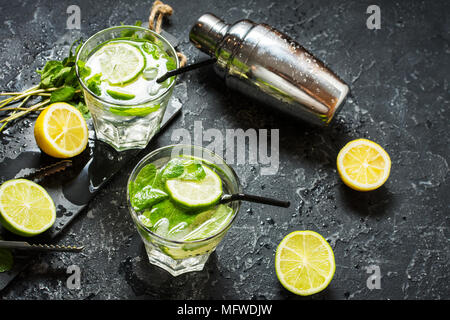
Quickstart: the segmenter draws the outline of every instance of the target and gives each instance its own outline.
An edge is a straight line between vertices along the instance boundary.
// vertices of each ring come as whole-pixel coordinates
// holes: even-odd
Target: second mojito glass
[[[202,270],[209,256],[216,248],[223,238],[235,219],[240,207],[240,201],[234,201],[230,203],[231,217],[217,230],[212,234],[207,234],[207,236],[187,241],[183,238],[176,240],[161,235],[157,233],[145,223],[145,219],[140,212],[136,211],[132,205],[130,188],[139,178],[139,173],[149,165],[153,165],[158,170],[165,167],[167,163],[175,158],[186,157],[193,157],[210,166],[213,171],[221,178],[224,194],[234,194],[240,192],[240,183],[238,178],[233,169],[226,164],[224,160],[214,153],[204,148],[188,145],[172,145],[155,150],[143,158],[134,169],[129,178],[127,190],[128,203],[131,216],[144,243],[150,263],[151,263],[164,269],[175,276],[188,272]]]
[[[175,84],[175,77],[170,78],[160,88],[155,80],[169,70],[165,63],[170,61],[172,69],[178,68],[179,63],[176,51],[166,39],[151,30],[135,26],[119,26],[102,30],[88,39],[79,50],[76,61],[77,76],[82,86],[86,104],[91,113],[97,138],[109,144],[119,151],[130,149],[143,149],[158,130]],[[133,58],[139,64],[135,77],[129,77],[122,83],[116,79],[103,79],[105,74],[98,73],[98,80],[107,81],[107,88],[97,89],[91,85],[95,81],[95,76],[90,75],[92,81],[87,79],[83,74],[89,61],[95,59],[94,55],[102,49],[104,53],[101,62],[103,68],[110,74],[118,73],[115,69],[133,68]],[[145,99],[132,99],[139,94]],[[168,59],[160,59],[161,55]],[[164,65],[158,62],[163,61]]]

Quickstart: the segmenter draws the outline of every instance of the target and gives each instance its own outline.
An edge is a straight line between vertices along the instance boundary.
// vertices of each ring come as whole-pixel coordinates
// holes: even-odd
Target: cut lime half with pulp
[[[56,209],[53,201],[44,188],[33,182],[25,179],[15,179],[7,181],[0,186],[0,221],[5,228],[14,233],[23,236],[35,236],[47,230],[54,224],[56,217]]]
[[[331,281],[334,275],[336,265],[333,250],[326,240],[320,235],[313,231],[296,231],[289,234],[282,240],[277,248],[275,258],[275,267],[277,276],[281,284],[288,290],[296,294],[304,296],[311,295],[319,292],[326,288]]]
[[[205,172],[205,176],[203,179],[196,181],[177,179],[170,179],[166,181],[166,186],[171,198],[176,202],[186,208],[199,209],[214,205],[219,201],[222,194],[222,182],[219,176],[212,170],[206,166],[202,166]]]
[[[142,71],[146,65],[145,57],[139,48],[124,42],[114,42],[105,45],[98,50],[95,54],[99,56],[101,71],[103,78],[107,80],[112,85],[122,85],[135,79]]]

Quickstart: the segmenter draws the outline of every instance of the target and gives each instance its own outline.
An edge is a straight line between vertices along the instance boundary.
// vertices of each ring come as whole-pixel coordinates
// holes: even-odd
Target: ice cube
[[[147,67],[147,68],[143,70],[143,75],[144,79],[149,80],[147,81],[154,80],[158,75],[158,68],[154,67]]]

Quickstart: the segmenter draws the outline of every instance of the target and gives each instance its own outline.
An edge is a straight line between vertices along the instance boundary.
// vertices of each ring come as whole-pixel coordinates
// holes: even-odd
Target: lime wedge
[[[193,230],[183,237],[182,241],[191,241],[196,240],[203,239],[207,238],[216,234],[224,228],[229,222],[233,216],[233,211],[231,207],[221,204],[214,209],[201,213],[197,217],[200,221],[205,220],[193,228]],[[196,222],[194,220],[194,225]]]
[[[25,179],[15,179],[7,181],[0,186],[0,221],[5,228],[14,233],[23,236],[35,236],[45,231],[54,224],[56,217],[56,209],[53,201],[44,188],[33,182]]]
[[[204,178],[200,180],[192,180],[170,179],[166,180],[166,187],[171,198],[176,202],[184,207],[195,209],[207,207],[213,205],[219,201],[222,194],[222,182],[219,176],[212,170],[206,166],[202,165],[205,172]]]
[[[320,235],[313,231],[296,231],[289,234],[282,240],[277,248],[275,256],[275,267],[277,276],[281,284],[288,290],[296,294],[304,296],[311,295],[319,292],[326,288],[333,278],[336,266],[333,250],[325,239]]]
[[[113,90],[108,89],[107,92],[112,98],[119,100],[130,100],[136,97],[134,96],[136,95],[129,93],[123,91]]]
[[[104,78],[112,85],[122,85],[135,79],[142,71],[146,65],[145,57],[139,48],[127,43],[121,42],[115,42],[104,45],[94,54],[99,56],[101,71]]]
[[[120,106],[110,108],[110,112],[119,116],[137,116],[142,117],[147,115],[160,109],[160,104],[156,104],[158,105],[153,105],[141,107],[134,106],[132,107],[118,107]]]

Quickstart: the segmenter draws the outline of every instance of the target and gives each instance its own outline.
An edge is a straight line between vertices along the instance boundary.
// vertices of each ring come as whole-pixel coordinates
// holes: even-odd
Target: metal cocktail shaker
[[[348,86],[323,64],[297,43],[282,33],[265,24],[257,24],[249,20],[241,20],[232,25],[227,24],[217,17],[209,13],[201,16],[190,31],[190,40],[198,48],[211,56],[215,56],[217,60],[214,67],[217,74],[225,79],[226,84],[230,87],[258,99],[275,107],[279,110],[316,124],[328,124],[343,102],[349,90]]]

